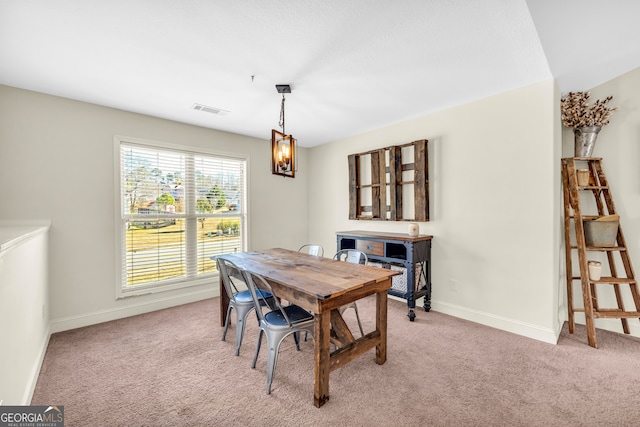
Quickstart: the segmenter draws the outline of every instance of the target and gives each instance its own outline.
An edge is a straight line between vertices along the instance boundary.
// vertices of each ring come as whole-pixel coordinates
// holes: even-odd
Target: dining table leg
[[[315,314],[314,335],[314,405],[319,408],[329,400],[329,385],[330,363],[330,330],[331,326],[330,319],[330,312],[321,313]]]
[[[376,293],[376,328],[379,333],[379,342],[376,346],[376,363],[380,365],[384,364],[386,362],[387,340],[387,290]]]

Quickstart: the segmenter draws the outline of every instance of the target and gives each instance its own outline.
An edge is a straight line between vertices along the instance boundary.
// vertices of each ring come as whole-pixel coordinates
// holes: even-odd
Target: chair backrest
[[[363,252],[358,250],[350,249],[344,249],[339,251],[335,254],[333,258],[339,261],[344,261],[355,264],[368,264],[368,259],[367,255]]]
[[[226,292],[230,299],[233,299],[235,294],[240,292],[237,286],[233,281],[233,277],[239,278],[243,278],[243,270],[241,269],[232,262],[223,258],[219,257],[216,260],[217,267],[224,286]]]
[[[313,244],[305,244],[299,248],[298,252],[303,252],[307,253],[311,255],[323,257],[324,255],[324,250],[322,246],[321,245]]]
[[[269,283],[259,274],[250,272],[245,270],[243,274],[245,281],[250,292],[256,307],[263,306],[268,307],[269,310],[274,311],[279,310],[285,320],[290,327],[292,324],[277,297],[265,298],[265,294],[270,295],[275,295]],[[265,321],[263,310],[256,310],[259,321]]]

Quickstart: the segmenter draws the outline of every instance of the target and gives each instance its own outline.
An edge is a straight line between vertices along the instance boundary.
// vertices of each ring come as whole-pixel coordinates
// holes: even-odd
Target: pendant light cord
[[[282,131],[282,133],[286,135],[285,128],[285,98],[284,94],[283,94],[281,106],[280,119],[279,126],[281,127]]]

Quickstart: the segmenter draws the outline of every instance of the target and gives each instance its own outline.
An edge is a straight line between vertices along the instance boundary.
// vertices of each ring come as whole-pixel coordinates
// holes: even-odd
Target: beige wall
[[[50,314],[53,332],[148,311],[217,294],[217,284],[119,300],[115,300],[115,245],[113,137],[119,135],[249,155],[249,183],[250,247],[256,249],[277,246],[296,249],[307,240],[307,150],[300,152],[300,169],[295,179],[286,179],[271,174],[269,170],[269,143],[270,129],[265,129],[265,141],[251,138],[8,87],[0,85],[0,181],[3,185],[0,219],[51,219],[50,242]]]
[[[309,193],[313,195],[309,200],[310,239],[321,244],[330,252],[336,248],[335,231],[355,229],[406,232],[407,222],[348,221],[348,180],[347,155],[424,138],[429,139],[429,158],[431,205],[431,222],[420,224],[421,233],[433,235],[433,309],[549,342],[556,342],[561,322],[558,311],[560,239],[560,193],[559,189],[560,127],[556,118],[559,98],[554,83],[550,80],[360,135],[311,149]],[[418,321],[428,321],[428,315],[418,310]],[[458,291],[450,289],[451,281],[457,281]]]
[[[11,88],[0,86],[0,180],[9,186],[0,205],[0,219],[51,219],[50,248],[51,317],[53,330],[134,314],[213,294],[212,289],[194,289],[115,301],[112,135],[116,134],[248,154],[250,158],[250,183],[251,247],[255,249],[278,246],[295,249],[301,242],[314,241],[323,245],[328,254],[335,250],[337,230],[361,229],[406,232],[406,222],[348,221],[347,155],[424,138],[429,139],[431,208],[431,222],[420,224],[422,233],[433,235],[433,309],[549,342],[554,342],[565,317],[562,223],[559,159],[571,154],[572,134],[559,124],[558,90],[550,80],[300,152],[300,169],[294,180],[273,176],[268,172],[268,144],[264,141]],[[603,156],[632,256],[640,253],[638,203],[638,112],[640,71],[635,70],[593,90],[594,98],[614,94],[614,103],[623,107],[600,135],[595,155]],[[617,321],[598,321],[608,328],[617,328]],[[291,201],[296,203],[283,211],[278,208]],[[418,310],[418,322],[429,317]],[[458,291],[451,290],[451,281],[457,281]],[[106,225],[96,229],[95,222]]]
[[[621,215],[621,224],[632,263],[637,275],[640,268],[640,169],[639,165],[640,161],[640,67],[592,89],[591,94],[591,101],[604,98],[611,94],[614,98],[609,105],[622,107],[611,116],[611,123],[603,128],[599,134],[592,156],[603,158],[603,168],[609,183],[617,212]],[[598,288],[598,296],[601,307],[615,307],[615,302],[612,290],[601,284]],[[574,135],[570,129],[563,128],[563,153],[565,157],[573,156]],[[622,332],[621,322],[617,319],[596,319],[596,327]],[[640,322],[636,319],[629,319],[630,332],[635,336],[640,336]],[[634,304],[625,285],[623,294],[626,310],[633,310]],[[575,283],[574,292],[576,306],[582,307],[580,287]],[[590,253],[588,259],[606,260],[602,254]],[[580,323],[584,323],[582,314],[578,314],[576,318]],[[620,271],[625,271],[619,266]]]
[[[271,175],[268,166],[269,144],[265,141],[26,91],[0,85],[0,181],[3,185],[0,220],[51,220],[49,239],[49,307],[52,332],[141,313],[218,294],[216,285],[115,300],[113,141],[114,134],[249,155],[249,180],[250,248],[255,249],[277,246],[293,249],[310,240],[322,244],[329,255],[336,248],[336,231],[356,229],[407,232],[407,222],[349,221],[348,211],[347,155],[425,138],[429,139],[431,222],[420,224],[422,234],[433,234],[432,309],[548,342],[555,342],[566,316],[563,234],[559,166],[561,156],[573,156],[573,136],[559,121],[559,91],[550,80],[300,152],[300,169],[293,180]],[[614,104],[623,106],[599,136],[594,156],[602,156],[633,262],[638,267],[640,260],[640,113],[640,68],[593,89],[594,99],[614,94]],[[620,331],[619,320],[596,320],[597,327]],[[630,321],[632,334],[640,337],[640,324]],[[428,322],[428,315],[418,309],[416,321]],[[458,291],[451,289],[452,280],[457,282]],[[603,303],[611,298],[601,294]]]

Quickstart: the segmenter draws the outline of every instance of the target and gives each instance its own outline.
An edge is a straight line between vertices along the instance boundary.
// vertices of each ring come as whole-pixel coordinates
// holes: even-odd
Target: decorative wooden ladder
[[[569,326],[569,332],[573,334],[575,327],[574,312],[584,312],[588,341],[591,347],[597,348],[595,318],[621,318],[623,332],[629,334],[628,318],[640,318],[640,295],[621,226],[619,225],[614,247],[595,247],[586,245],[583,220],[594,219],[603,216],[616,214],[615,208],[608,183],[603,170],[601,158],[562,158],[562,173],[564,200],[564,215],[566,262],[566,274]],[[589,276],[587,254],[590,251],[606,252],[610,276],[601,276],[600,280],[592,280]],[[618,307],[610,308],[601,308],[598,303],[596,285],[612,285]],[[580,198],[580,190],[590,191],[594,197],[598,212],[597,216],[587,216],[582,214]],[[629,285],[636,311],[625,311],[621,291],[621,285]],[[573,308],[573,281],[580,281],[583,295],[583,308]],[[578,185],[577,170],[578,163],[587,165],[589,173],[589,183],[584,186]],[[573,276],[572,261],[572,250],[577,250],[579,269],[579,276]],[[625,272],[624,277],[619,277],[616,260],[618,254]],[[571,225],[572,221],[575,229],[575,246],[571,239]]]
[[[618,225],[618,232],[614,245],[610,247],[595,247],[586,245],[583,220],[593,219],[606,215],[615,215],[616,211],[607,180],[603,171],[601,158],[574,157],[562,159],[562,178],[564,197],[564,225],[567,279],[567,304],[569,311],[569,334],[575,332],[574,312],[584,312],[587,331],[587,338],[591,347],[598,348],[596,338],[595,319],[602,318],[621,319],[623,332],[629,334],[628,318],[640,318],[640,295],[622,231],[622,227]],[[599,281],[590,279],[587,257],[588,251],[606,252],[609,268],[610,276],[602,276]],[[615,294],[617,308],[600,308],[595,285],[601,284],[611,285]],[[597,216],[583,215],[580,205],[580,190],[590,191],[594,197],[598,212]],[[629,285],[636,311],[625,311],[621,291],[621,285]],[[583,308],[573,308],[573,281],[579,280],[582,286]],[[578,185],[577,170],[577,162],[586,163],[589,173],[589,183],[584,186]],[[573,277],[572,260],[572,250],[577,250],[580,275]],[[619,255],[624,271],[624,277],[619,277],[615,254]],[[575,246],[571,241],[571,224],[573,220],[575,235]]]

